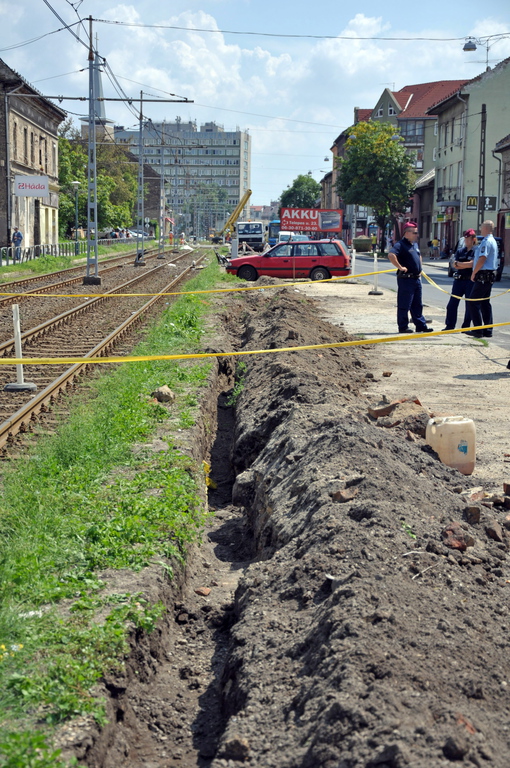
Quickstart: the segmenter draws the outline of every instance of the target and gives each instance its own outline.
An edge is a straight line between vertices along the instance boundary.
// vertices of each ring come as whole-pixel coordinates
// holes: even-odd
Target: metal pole
[[[75,255],[79,254],[78,231],[78,188],[76,185],[75,190]]]
[[[138,232],[137,243],[137,253],[134,266],[146,266],[143,259],[144,251],[144,185],[143,162],[144,153],[143,150],[143,91],[140,91],[139,133],[139,152],[138,175],[138,190],[137,213]]]
[[[97,285],[101,284],[101,279],[98,275],[98,228],[97,205],[97,176],[96,153],[96,136],[95,91],[93,38],[92,31],[92,17],[89,15],[89,54],[88,58],[89,64],[89,113],[88,136],[88,185],[87,208],[87,255],[86,274],[82,284],[92,284]],[[94,275],[90,274],[92,263],[94,267]],[[92,238],[92,229],[94,229],[94,238]],[[90,255],[93,247],[93,256]]]
[[[480,232],[481,225],[484,217],[485,197],[485,164],[486,142],[486,104],[482,104],[481,109],[480,143],[479,185],[478,196],[478,229]]]
[[[369,291],[369,295],[383,295],[382,291],[378,290],[378,274],[377,276],[378,268],[378,263],[377,248],[374,252],[373,262],[374,280],[374,285],[373,289]]]
[[[16,364],[16,383],[9,383],[4,386],[4,391],[20,392],[21,391],[33,391],[37,390],[37,384],[30,382],[24,382],[23,364]],[[19,306],[18,304],[13,304],[12,307],[14,330],[15,356],[18,360],[22,358],[22,349],[20,323]]]

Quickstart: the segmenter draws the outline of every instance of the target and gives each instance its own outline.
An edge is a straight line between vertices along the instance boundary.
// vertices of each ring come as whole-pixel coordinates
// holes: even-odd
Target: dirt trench
[[[217,485],[208,501],[216,513],[200,547],[193,551],[179,582],[169,586],[156,571],[153,576],[171,609],[166,621],[152,636],[136,638],[125,676],[105,680],[111,724],[100,733],[89,729],[69,726],[68,748],[91,768],[184,766],[285,768],[425,768],[455,764],[507,768],[510,743],[508,634],[509,544],[504,510],[477,505],[478,515],[468,511],[464,492],[470,480],[441,464],[422,439],[416,418],[388,430],[366,416],[370,383],[370,349],[361,347],[246,357],[236,390],[235,417],[226,400],[233,387],[232,360],[221,357],[195,449],[211,460],[211,476]],[[276,348],[345,340],[345,331],[320,320],[316,304],[293,289],[271,290],[223,300],[217,311],[218,350],[227,350],[237,339],[244,349]],[[455,521],[457,539],[467,545],[454,549],[446,529]]]

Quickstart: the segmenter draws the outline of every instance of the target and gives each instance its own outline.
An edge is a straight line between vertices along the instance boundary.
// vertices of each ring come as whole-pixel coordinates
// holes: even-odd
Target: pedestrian
[[[409,311],[417,332],[427,333],[432,332],[433,328],[428,328],[423,313],[421,273],[422,269],[422,259],[417,245],[418,231],[417,224],[412,222],[405,222],[403,229],[403,236],[390,250],[388,254],[389,261],[397,268],[397,320],[399,333],[413,333],[409,325]]]
[[[439,259],[440,256],[439,251],[439,245],[440,245],[439,241],[437,237],[433,237],[431,243],[432,241],[433,257],[435,259]]]
[[[14,260],[18,261],[21,257],[21,244],[23,239],[23,235],[19,229],[15,226],[12,238],[12,243],[14,247]]]
[[[377,238],[375,234],[372,234],[371,239],[371,241],[372,251],[375,252],[377,247]]]
[[[455,254],[454,269],[455,267],[454,280],[452,287],[451,296],[446,308],[445,330],[452,330],[456,327],[457,319],[457,315],[460,298],[464,296],[467,299],[471,296],[473,285],[471,278],[473,269],[474,247],[476,240],[476,232],[472,229],[464,231],[464,245],[458,248]],[[464,318],[462,324],[462,328],[469,328],[471,320],[471,315],[468,301],[466,300]]]
[[[485,220],[481,226],[482,239],[474,251],[473,268],[471,280],[474,284],[472,288],[469,305],[471,319],[473,326],[488,325],[493,325],[493,316],[490,298],[492,287],[495,280],[498,263],[498,246],[493,236],[494,224],[491,220]],[[485,337],[491,338],[493,334],[493,328],[486,328],[465,332],[469,335],[479,338]]]

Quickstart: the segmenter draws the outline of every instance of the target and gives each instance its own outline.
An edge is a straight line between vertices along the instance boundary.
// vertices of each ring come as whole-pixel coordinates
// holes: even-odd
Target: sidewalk
[[[458,415],[474,419],[477,431],[477,462],[473,476],[473,485],[483,485],[488,489],[500,490],[503,481],[510,482],[510,432],[509,425],[510,371],[506,367],[509,356],[507,351],[492,343],[485,345],[461,333],[420,339],[411,336],[392,343],[380,343],[365,347],[367,362],[376,378],[367,384],[367,392],[377,400],[384,394],[393,399],[404,396],[417,395],[424,406],[435,415]],[[355,279],[336,284],[318,283],[304,284],[298,289],[319,302],[323,318],[336,325],[343,325],[351,335],[360,335],[366,339],[380,339],[388,335],[396,335],[396,293],[385,290],[381,296],[369,296],[370,283]],[[433,328],[442,329],[445,309],[426,307],[425,314]],[[389,377],[382,377],[382,372],[391,372]]]

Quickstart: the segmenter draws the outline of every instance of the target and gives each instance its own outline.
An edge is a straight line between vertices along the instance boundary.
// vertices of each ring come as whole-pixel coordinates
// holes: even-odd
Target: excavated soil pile
[[[279,353],[245,358],[244,385],[236,403],[236,423],[232,455],[236,476],[232,501],[246,515],[253,537],[254,560],[247,568],[235,595],[235,618],[221,687],[226,725],[212,767],[243,765],[261,768],[427,768],[457,764],[507,767],[510,759],[510,684],[508,596],[510,573],[504,509],[468,502],[469,479],[442,465],[420,436],[422,421],[413,414],[391,430],[369,417],[370,349],[357,348]],[[346,339],[343,330],[320,321],[316,305],[294,289],[273,289],[246,296],[242,345],[243,350],[296,346]]]

